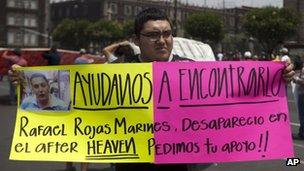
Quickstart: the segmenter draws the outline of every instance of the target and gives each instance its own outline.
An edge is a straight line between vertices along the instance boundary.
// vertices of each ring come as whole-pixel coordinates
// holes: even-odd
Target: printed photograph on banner
[[[30,111],[36,110],[59,111],[70,111],[70,72],[67,70],[38,70],[36,71],[21,71],[24,78],[24,83],[21,89],[20,88],[21,93],[20,102],[20,108],[23,110],[32,110]]]

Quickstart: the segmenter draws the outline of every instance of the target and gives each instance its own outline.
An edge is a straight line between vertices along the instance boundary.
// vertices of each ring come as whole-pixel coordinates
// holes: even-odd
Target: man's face
[[[31,82],[32,88],[34,93],[35,93],[37,100],[40,104],[42,102],[44,103],[48,102],[49,98],[49,86],[45,79],[41,77],[36,77],[31,80]]]
[[[168,61],[170,55],[172,50],[173,45],[173,41],[172,30],[170,24],[167,20],[150,20],[144,24],[143,28],[140,33],[139,37],[137,37],[135,42],[139,47],[141,51],[141,56],[143,60],[148,62],[157,61]]]

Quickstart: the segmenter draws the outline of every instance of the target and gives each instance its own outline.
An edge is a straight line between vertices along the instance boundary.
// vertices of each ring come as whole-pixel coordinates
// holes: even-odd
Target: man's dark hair
[[[124,55],[126,57],[134,56],[135,55],[134,51],[130,45],[123,45],[125,46],[120,46],[115,50],[114,55],[120,57]]]
[[[39,77],[43,78],[47,83],[49,83],[45,75],[40,73],[35,73],[31,75],[30,79],[30,83],[32,83],[32,79]]]
[[[54,45],[50,48],[49,52],[52,53],[56,53],[57,51],[57,47],[58,46]]]
[[[21,56],[21,49],[19,48],[15,48],[14,50],[13,48],[13,53],[18,56]]]
[[[134,26],[134,32],[137,37],[139,37],[140,33],[143,28],[144,24],[150,20],[167,20],[170,24],[171,28],[172,26],[172,25],[166,13],[159,9],[155,8],[148,8],[143,10],[139,13],[138,13],[135,19]]]

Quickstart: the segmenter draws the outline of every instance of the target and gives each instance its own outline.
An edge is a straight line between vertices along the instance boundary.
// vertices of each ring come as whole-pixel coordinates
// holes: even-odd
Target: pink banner
[[[155,147],[155,163],[193,163],[224,162],[258,160],[278,159],[293,156],[293,150],[286,96],[285,82],[282,79],[282,75],[284,64],[277,62],[187,62],[165,63],[158,62],[153,64],[154,92],[154,123],[161,125],[160,129],[155,130],[155,139],[150,141],[149,145],[151,149]]]

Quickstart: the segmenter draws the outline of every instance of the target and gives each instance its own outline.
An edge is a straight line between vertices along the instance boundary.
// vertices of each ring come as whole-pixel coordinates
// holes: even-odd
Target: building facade
[[[178,1],[176,4],[171,1],[155,0],[71,0],[69,1],[61,1],[51,4],[51,14],[52,28],[55,28],[64,18],[77,19],[86,19],[92,21],[96,21],[100,19],[107,20],[114,20],[120,22],[125,22],[129,20],[133,20],[139,11],[145,8],[151,7],[155,7],[163,10],[167,13],[174,25],[176,24],[177,36],[185,37],[184,25],[188,16],[193,13],[197,12],[210,11],[222,16],[226,32],[233,34],[237,34],[241,32],[241,18],[252,8],[241,7],[243,8],[220,9],[208,8],[197,6],[190,5],[187,3],[182,3]]]
[[[45,47],[50,43],[50,38],[47,33],[48,33],[49,15],[48,8],[49,10],[49,0],[1,0],[0,3],[0,47]]]
[[[104,0],[72,0],[68,1],[61,1],[54,3],[51,4],[50,12],[51,16],[51,28],[54,29],[62,20],[67,18],[70,19],[83,19],[91,21],[96,21],[100,19],[105,19],[104,12]]]

